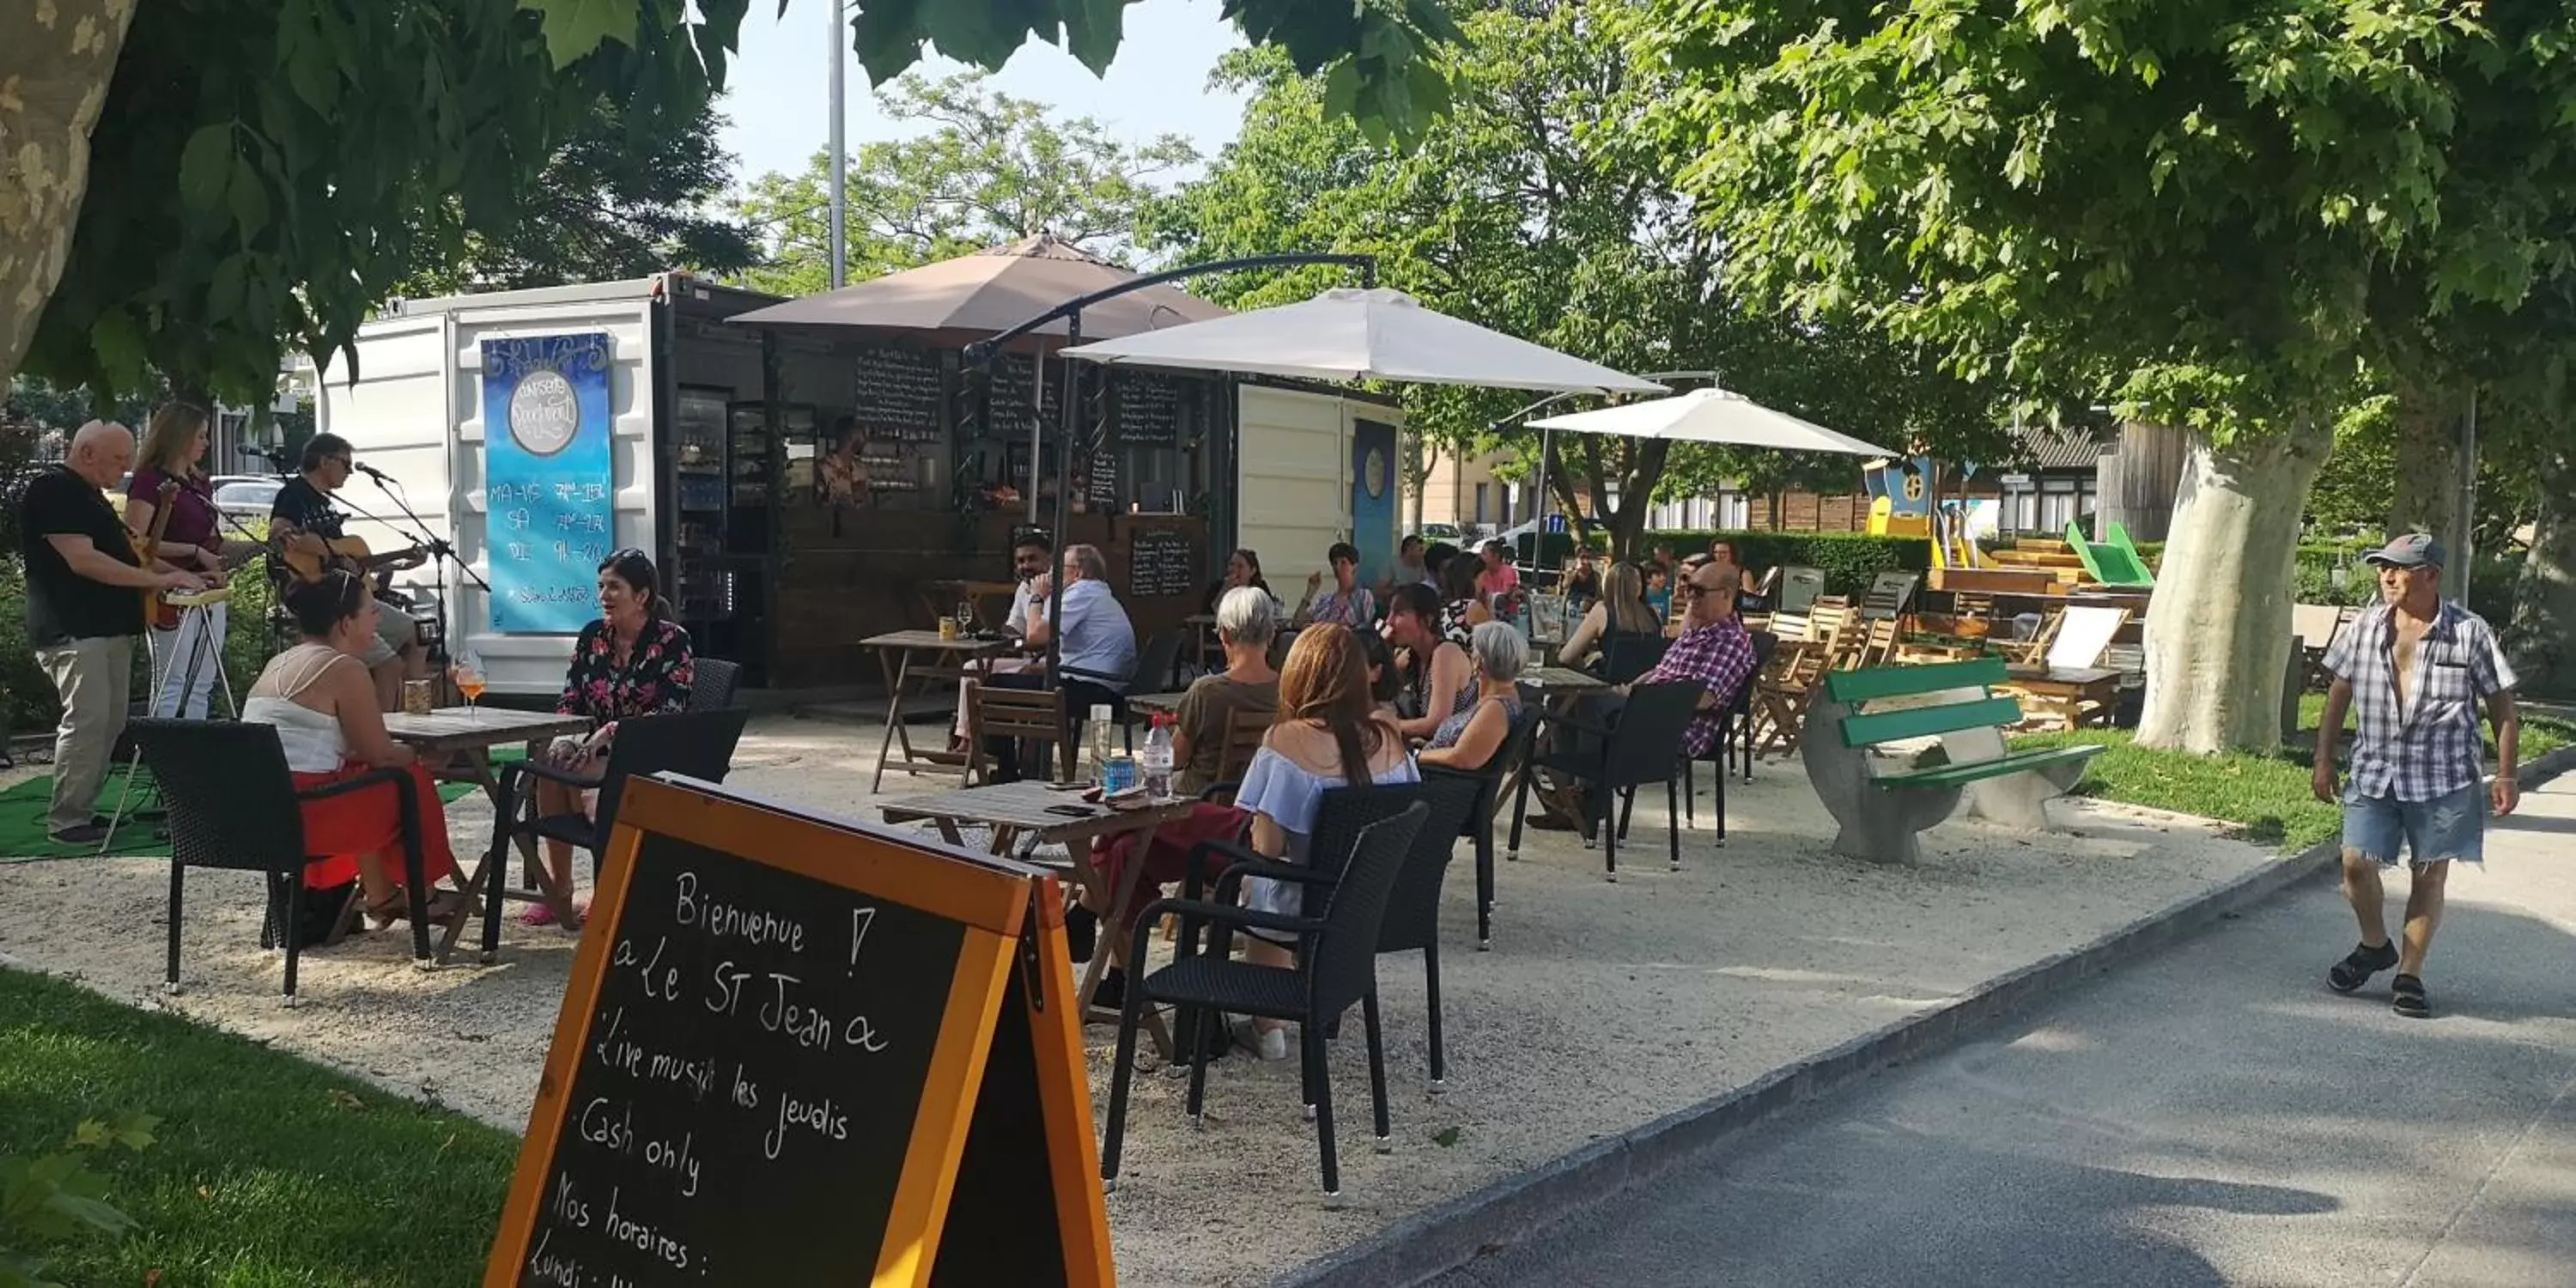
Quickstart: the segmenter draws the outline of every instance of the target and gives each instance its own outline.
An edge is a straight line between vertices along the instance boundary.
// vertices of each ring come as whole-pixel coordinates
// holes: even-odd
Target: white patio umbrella
[[[1335,381],[1364,379],[1538,390],[1661,393],[1666,387],[1438,312],[1399,290],[1342,288],[1328,290],[1309,300],[1066,348],[1060,356],[1102,363],[1234,372]]]
[[[1901,454],[1759,404],[1739,394],[1711,386],[1666,398],[1532,420],[1529,427],[1687,442],[1890,457]]]
[[[1540,520],[1543,528],[1548,502],[1544,485],[1556,429],[1650,439],[1887,457],[1899,454],[1752,401],[1744,396],[1712,385],[1671,397],[1531,420],[1526,425],[1543,430],[1540,464]]]

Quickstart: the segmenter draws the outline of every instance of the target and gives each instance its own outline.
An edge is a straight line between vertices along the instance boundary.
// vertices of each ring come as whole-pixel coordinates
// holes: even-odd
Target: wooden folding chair
[[[1820,604],[1808,616],[1808,638],[1795,642],[1783,640],[1755,693],[1757,716],[1761,724],[1758,751],[1794,750],[1812,688],[1827,671],[1843,666],[1856,617],[1847,606]]]
[[[990,785],[994,769],[987,746],[986,738],[1011,738],[1024,744],[1039,743],[1058,749],[1066,777],[1070,777],[1074,767],[1073,744],[1066,731],[1060,692],[981,686],[970,710],[966,781],[971,785]],[[1029,766],[1029,759],[1022,757],[1023,767]],[[1042,771],[1042,759],[1036,765]]]

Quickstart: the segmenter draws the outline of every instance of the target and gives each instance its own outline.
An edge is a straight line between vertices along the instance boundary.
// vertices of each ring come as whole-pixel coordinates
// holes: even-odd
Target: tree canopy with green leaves
[[[1936,347],[1953,370],[2113,403],[2125,414],[2190,427],[2195,443],[2151,621],[2144,742],[2200,750],[2274,744],[2293,548],[2302,500],[2343,410],[2373,388],[2363,372],[2389,300],[2421,317],[2479,305],[2510,310],[2571,269],[2569,144],[2561,123],[2576,113],[2576,25],[2561,9],[2381,0],[2193,0],[2147,7],[2031,3],[2000,10],[1959,0],[1662,0],[1632,32],[1679,80],[1652,118],[1694,199],[1755,291],[1822,317],[1861,317]]]
[[[345,347],[373,307],[421,265],[468,254],[470,235],[509,228],[522,195],[596,101],[614,103],[633,125],[694,119],[720,87],[750,0],[391,0],[350,6],[313,0],[228,0],[138,7],[136,0],[49,0],[0,12],[0,136],[12,140],[0,189],[0,379],[19,369],[105,397],[141,387],[156,367],[207,393],[263,399],[286,348],[327,356]],[[1442,87],[1421,56],[1453,29],[1437,0],[1226,0],[1225,11],[1256,42],[1283,46],[1303,67],[1332,74],[1349,108],[1379,131],[1417,131],[1440,106]],[[1119,44],[1126,0],[854,0],[853,42],[871,76],[884,81],[910,65],[924,47],[994,69],[1030,37],[1061,41],[1094,70],[1105,67]]]
[[[865,144],[852,155],[845,180],[847,252],[853,280],[918,266],[1045,231],[1108,260],[1126,259],[1154,177],[1194,164],[1198,155],[1183,137],[1168,134],[1131,146],[1089,116],[1062,120],[1045,105],[992,90],[978,72],[930,81],[907,73],[879,91],[879,106],[891,121],[930,127],[915,135]],[[792,177],[772,172],[754,181],[736,211],[761,232],[768,252],[762,265],[743,275],[746,285],[798,297],[829,286],[828,154],[817,152],[806,170]]]
[[[675,268],[716,276],[741,273],[761,261],[761,247],[743,222],[707,213],[731,186],[733,161],[717,139],[722,117],[708,104],[694,113],[631,126],[621,105],[602,99],[553,151],[536,181],[522,190],[508,224],[489,232],[469,231],[460,254],[435,254],[396,285],[399,294],[415,297],[474,289],[511,289],[640,276]]]
[[[1746,310],[1727,284],[1725,259],[1665,177],[1658,152],[1626,126],[1670,87],[1642,71],[1604,17],[1629,5],[1600,3],[1487,9],[1463,19],[1463,39],[1441,57],[1452,105],[1440,128],[1409,150],[1378,144],[1333,112],[1329,79],[1301,75],[1280,56],[1255,52],[1229,61],[1220,74],[1256,92],[1240,136],[1208,169],[1150,215],[1145,240],[1176,263],[1287,250],[1378,255],[1380,279],[1454,315],[1628,371],[1716,370],[1727,388],[1857,434],[1902,442],[1920,438],[1967,448],[1995,448],[1991,394],[1941,375],[1866,329]],[[1633,542],[1667,472],[1699,481],[1713,470],[1739,475],[1772,462],[1656,441],[1562,435],[1550,487],[1563,511],[1600,520],[1620,550]],[[1530,400],[1526,394],[1449,386],[1402,388],[1412,433],[1464,453],[1510,447],[1534,458],[1538,433],[1490,426]],[[1281,303],[1339,281],[1333,269],[1206,278],[1201,287],[1231,305]],[[1823,466],[1850,484],[1856,465],[1847,459]]]

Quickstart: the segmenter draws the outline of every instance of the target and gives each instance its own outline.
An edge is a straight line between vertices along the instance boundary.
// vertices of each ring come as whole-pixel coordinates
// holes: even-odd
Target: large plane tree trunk
[[[2203,753],[2276,747],[2281,740],[2280,705],[2290,636],[2295,552],[2305,497],[2331,446],[2331,434],[2313,426],[2224,448],[2194,434],[2147,622],[2147,688],[2138,741],[2141,745]]]
[[[2576,449],[2563,438],[2539,449],[2535,463],[2538,503],[2532,545],[2515,578],[2511,620],[2503,625],[2503,637],[2524,692],[2552,696],[2576,696],[2576,495]]]
[[[136,0],[20,0],[0,5],[0,391],[8,388],[64,267],[89,179],[90,131],[100,116]]]
[[[2387,532],[2394,534],[2420,530],[2451,542],[2460,498],[2459,427],[2465,406],[2464,396],[2456,396],[2438,385],[2410,383],[2401,387],[2394,414],[2394,466]]]

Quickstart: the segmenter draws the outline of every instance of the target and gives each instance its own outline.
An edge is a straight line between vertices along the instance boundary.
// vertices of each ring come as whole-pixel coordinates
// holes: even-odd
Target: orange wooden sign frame
[[[541,1217],[542,1190],[563,1137],[569,1103],[625,909],[628,883],[645,835],[663,835],[959,923],[966,929],[871,1281],[874,1288],[928,1288],[997,1025],[1027,1022],[1036,1053],[1046,1166],[1056,1201],[1066,1283],[1076,1288],[1114,1288],[1114,1277],[1069,954],[1065,949],[1060,885],[1042,871],[941,846],[860,823],[809,815],[709,784],[664,774],[628,782],[601,874],[592,916],[575,956],[521,1152],[483,1279],[485,1288],[519,1285]],[[1035,949],[1025,1015],[1003,1014],[1006,987]]]

